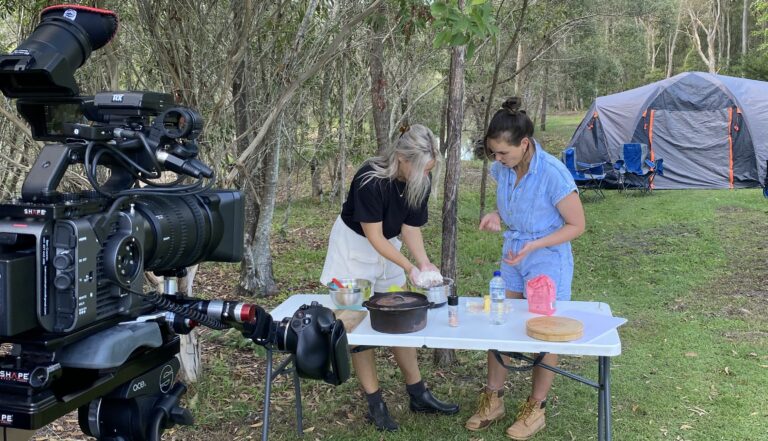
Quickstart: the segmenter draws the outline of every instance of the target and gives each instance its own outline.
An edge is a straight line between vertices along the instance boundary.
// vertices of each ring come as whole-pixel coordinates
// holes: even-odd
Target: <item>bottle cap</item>
[[[447,297],[447,302],[449,306],[454,306],[458,305],[458,296],[452,295]]]
[[[495,272],[494,270],[494,277],[499,276],[501,276],[501,272],[500,270],[496,270]]]

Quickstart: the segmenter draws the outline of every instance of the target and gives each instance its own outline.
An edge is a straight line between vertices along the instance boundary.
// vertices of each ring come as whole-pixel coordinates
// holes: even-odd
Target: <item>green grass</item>
[[[622,354],[612,360],[613,434],[615,440],[768,440],[768,281],[768,203],[757,190],[732,191],[656,191],[648,197],[627,197],[608,190],[605,200],[585,203],[588,230],[573,243],[576,265],[573,286],[574,300],[606,301],[616,315],[630,320],[621,328]],[[478,435],[466,431],[462,425],[474,410],[476,395],[485,378],[485,353],[458,350],[458,364],[444,368],[432,365],[431,350],[420,351],[421,370],[426,381],[438,396],[460,403],[462,412],[452,417],[413,415],[408,410],[402,378],[387,350],[379,350],[378,368],[385,399],[402,430],[382,436],[362,420],[366,404],[355,378],[336,388],[313,381],[303,381],[305,439],[386,440],[504,440],[504,428],[513,421],[516,403],[527,396],[530,386],[529,373],[510,374],[506,394],[508,415],[504,422]],[[263,350],[235,343],[236,336],[209,333],[204,336],[205,380],[193,386],[189,397],[199,425],[176,432],[179,440],[260,439],[263,388]],[[273,244],[275,274],[282,294],[266,303],[275,303],[296,292],[317,289],[327,236],[338,209],[328,204],[302,200],[292,204],[290,220],[282,237],[277,234]],[[460,295],[481,295],[498,263],[502,241],[500,236],[477,231],[479,163],[465,163],[459,206],[457,284]],[[596,440],[596,391],[559,376],[551,393],[546,428],[535,440]],[[291,382],[282,377],[274,388],[270,440],[297,440]],[[551,116],[545,136],[552,145],[564,146],[582,115],[561,118]],[[432,201],[431,218],[424,234],[429,255],[439,262],[440,238],[440,200]],[[594,357],[565,357],[562,363],[569,369],[594,379],[598,373]],[[274,218],[282,220],[282,206]]]

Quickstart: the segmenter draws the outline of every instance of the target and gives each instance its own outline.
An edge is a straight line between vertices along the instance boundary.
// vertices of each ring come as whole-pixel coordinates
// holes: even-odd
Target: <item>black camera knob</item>
[[[72,255],[68,253],[63,253],[65,254],[60,254],[54,257],[53,261],[53,265],[56,269],[63,270],[70,267],[73,264],[74,260]]]
[[[54,286],[59,289],[63,290],[71,287],[73,282],[72,276],[67,273],[61,273],[56,276],[54,280]]]

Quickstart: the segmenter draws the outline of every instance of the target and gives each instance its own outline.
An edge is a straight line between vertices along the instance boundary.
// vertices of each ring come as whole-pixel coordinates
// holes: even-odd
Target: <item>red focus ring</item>
[[[256,309],[254,305],[248,304],[243,304],[240,311],[240,322],[252,322],[255,318],[256,313]]]

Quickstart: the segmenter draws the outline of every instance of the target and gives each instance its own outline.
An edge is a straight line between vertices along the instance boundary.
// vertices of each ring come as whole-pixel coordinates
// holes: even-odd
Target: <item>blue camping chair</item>
[[[562,152],[562,159],[568,169],[571,173],[581,195],[587,191],[592,190],[597,198],[605,198],[602,189],[603,183],[606,176],[604,168],[604,163],[584,163],[576,161],[575,148],[569,147]]]
[[[655,162],[647,159],[647,145],[639,143],[628,143],[623,145],[623,158],[616,161],[613,167],[617,171],[620,191],[631,189],[638,189],[644,193],[650,193],[652,189],[653,178],[656,174],[663,176],[664,172],[663,159],[657,159]]]
[[[763,193],[764,197],[767,198],[768,198],[768,161],[766,161],[766,177],[764,182]]]

